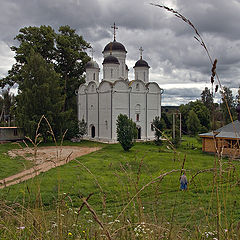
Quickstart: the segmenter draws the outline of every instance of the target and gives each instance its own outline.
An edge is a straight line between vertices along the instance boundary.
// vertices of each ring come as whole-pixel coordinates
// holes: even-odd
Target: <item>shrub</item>
[[[137,130],[136,125],[132,120],[127,117],[127,115],[120,114],[117,119],[117,139],[120,143],[124,151],[128,151],[134,144],[134,139],[136,139],[137,135]]]

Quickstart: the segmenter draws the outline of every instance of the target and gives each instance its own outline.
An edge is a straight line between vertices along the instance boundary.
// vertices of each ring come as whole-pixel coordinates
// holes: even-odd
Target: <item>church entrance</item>
[[[94,138],[95,136],[95,127],[96,126],[92,125],[91,130],[91,138]]]
[[[141,127],[138,127],[137,130],[137,139],[141,139]]]

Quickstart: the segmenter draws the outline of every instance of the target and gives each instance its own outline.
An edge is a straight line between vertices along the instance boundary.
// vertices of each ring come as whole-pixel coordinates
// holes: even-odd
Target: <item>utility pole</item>
[[[177,113],[173,113],[173,139],[175,139],[176,135],[176,119],[179,115],[179,131],[180,129],[179,136],[181,140],[182,137],[182,133],[181,135],[182,129],[181,118],[182,120],[181,113],[179,112],[175,112]]]

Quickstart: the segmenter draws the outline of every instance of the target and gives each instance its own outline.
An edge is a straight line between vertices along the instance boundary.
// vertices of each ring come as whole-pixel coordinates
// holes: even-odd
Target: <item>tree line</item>
[[[160,124],[159,127],[163,130],[168,130],[172,135],[172,126],[173,128],[172,115],[174,113],[181,113],[181,128],[183,134],[195,136],[199,133],[202,133],[219,128],[231,122],[231,118],[229,112],[230,111],[233,120],[237,120],[237,115],[236,108],[240,101],[240,88],[239,86],[238,94],[234,97],[231,89],[225,86],[224,86],[222,91],[220,91],[221,95],[221,103],[215,103],[213,94],[210,89],[206,87],[202,92],[200,98],[195,101],[180,105],[178,109],[170,112],[163,112],[162,115],[161,124],[156,121],[155,124]],[[176,136],[179,136],[179,131],[180,119],[176,117]],[[155,136],[158,138],[160,136]]]
[[[75,30],[67,26],[60,26],[57,33],[51,26],[29,27],[25,27],[20,29],[19,33],[15,38],[18,42],[17,46],[12,46],[11,50],[15,52],[15,57],[16,62],[8,72],[8,75],[0,81],[0,87],[13,86],[18,86],[18,93],[14,100],[14,104],[11,104],[11,114],[15,116],[17,125],[23,128],[28,136],[33,139],[38,122],[42,115],[45,115],[52,127],[56,137],[62,136],[65,131],[68,130],[65,137],[70,138],[76,134],[78,130],[77,111],[77,105],[75,92],[81,83],[84,83],[84,77],[85,65],[90,59],[85,50],[91,46],[85,41],[82,36],[78,35]],[[47,140],[47,123],[42,123],[41,128],[44,140]],[[5,101],[4,95],[0,100],[0,104]]]

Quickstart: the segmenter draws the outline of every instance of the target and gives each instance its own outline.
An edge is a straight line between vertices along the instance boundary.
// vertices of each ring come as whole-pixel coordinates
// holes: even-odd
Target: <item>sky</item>
[[[57,31],[60,26],[67,25],[75,29],[78,34],[82,35],[85,40],[90,43],[94,50],[94,58],[102,69],[102,51],[107,44],[113,40],[113,31],[111,27],[115,21],[117,26],[116,39],[124,45],[127,51],[127,64],[129,68],[129,80],[134,79],[133,66],[140,57],[139,47],[143,48],[143,59],[147,61],[150,67],[150,81],[156,81],[164,91],[162,102],[163,106],[184,104],[201,98],[201,93],[205,87],[211,88],[210,80],[212,67],[205,50],[196,39],[192,28],[173,14],[161,8],[151,5],[150,3],[160,4],[175,9],[191,21],[200,33],[208,49],[212,59],[217,59],[217,71],[221,84],[231,88],[235,97],[240,81],[240,0],[166,0],[160,1],[146,0],[19,0],[0,0],[1,6],[0,13],[0,78],[5,77],[8,71],[15,62],[14,53],[10,50],[10,46],[19,44],[14,38],[22,27],[33,26],[50,25]],[[219,94],[215,94],[215,101],[219,102]]]

